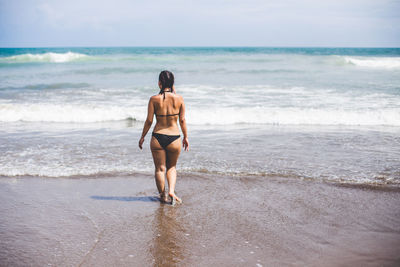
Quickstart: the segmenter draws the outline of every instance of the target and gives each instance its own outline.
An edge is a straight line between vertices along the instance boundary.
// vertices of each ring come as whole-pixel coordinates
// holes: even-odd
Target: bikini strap
[[[173,116],[180,115],[180,113],[176,113],[178,114],[159,114],[161,115],[156,114],[156,116],[165,117],[169,116]]]
[[[163,99],[165,99],[165,92],[173,92],[171,88],[169,91],[165,91],[164,89],[161,89],[159,93],[159,94],[163,94]]]

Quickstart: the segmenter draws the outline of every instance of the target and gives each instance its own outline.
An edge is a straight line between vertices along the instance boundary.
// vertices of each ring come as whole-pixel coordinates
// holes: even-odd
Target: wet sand
[[[174,207],[159,202],[156,196],[156,188],[152,176],[141,174],[129,177],[78,178],[74,179],[26,178],[0,178],[0,266],[210,266],[400,266],[400,190],[382,187],[348,186],[280,177],[230,177],[205,175],[181,174],[177,184],[177,192],[185,203]]]

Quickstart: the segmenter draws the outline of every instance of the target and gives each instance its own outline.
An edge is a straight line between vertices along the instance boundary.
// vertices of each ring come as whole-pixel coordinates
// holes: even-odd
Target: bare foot
[[[160,202],[163,203],[167,203],[169,201],[169,197],[168,196],[165,192],[161,192],[160,195]]]
[[[171,205],[175,205],[175,201],[176,202],[180,204],[182,203],[182,201],[179,197],[174,194],[176,193],[169,193],[169,197],[170,195],[172,202],[171,200]]]

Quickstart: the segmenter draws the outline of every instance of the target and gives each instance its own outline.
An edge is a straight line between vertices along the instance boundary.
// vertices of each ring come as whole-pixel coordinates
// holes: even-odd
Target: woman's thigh
[[[175,166],[176,166],[181,150],[181,138],[178,138],[166,147],[167,161],[166,160],[167,168],[168,169]]]
[[[166,164],[166,151],[165,151],[154,137],[151,138],[150,146],[152,153],[154,164],[156,168],[156,169],[165,168]]]

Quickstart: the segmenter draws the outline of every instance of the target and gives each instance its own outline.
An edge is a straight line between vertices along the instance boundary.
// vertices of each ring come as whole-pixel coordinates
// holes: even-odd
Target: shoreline
[[[238,177],[195,175],[178,176],[177,191],[184,203],[174,207],[159,203],[153,177],[149,175],[137,175],[133,177],[124,177],[64,179],[28,178],[0,179],[0,226],[0,265],[31,266],[53,265],[106,266],[114,265],[127,266],[160,265],[181,266],[231,265],[240,266],[350,266],[394,266],[400,263],[400,192],[391,190],[377,190],[284,178],[255,179],[251,177]]]
[[[338,187],[381,191],[396,192],[400,192],[400,183],[389,181],[382,182],[378,180],[374,182],[370,181],[358,181],[357,179],[337,180],[321,178],[305,177],[298,175],[289,174],[285,175],[272,173],[260,173],[262,174],[228,172],[222,173],[218,171],[194,170],[196,171],[186,170],[179,170],[179,165],[177,168],[178,179],[181,177],[202,177],[206,179],[210,179],[213,177],[223,177],[229,179],[264,179],[265,181],[272,180],[281,181],[289,180],[321,184]],[[136,171],[134,172],[117,173],[107,172],[102,172],[94,174],[79,174],[68,176],[55,176],[20,175],[12,176],[0,175],[0,179],[8,180],[31,179],[60,180],[109,179],[130,179],[136,177],[153,177],[153,173],[146,171]]]

